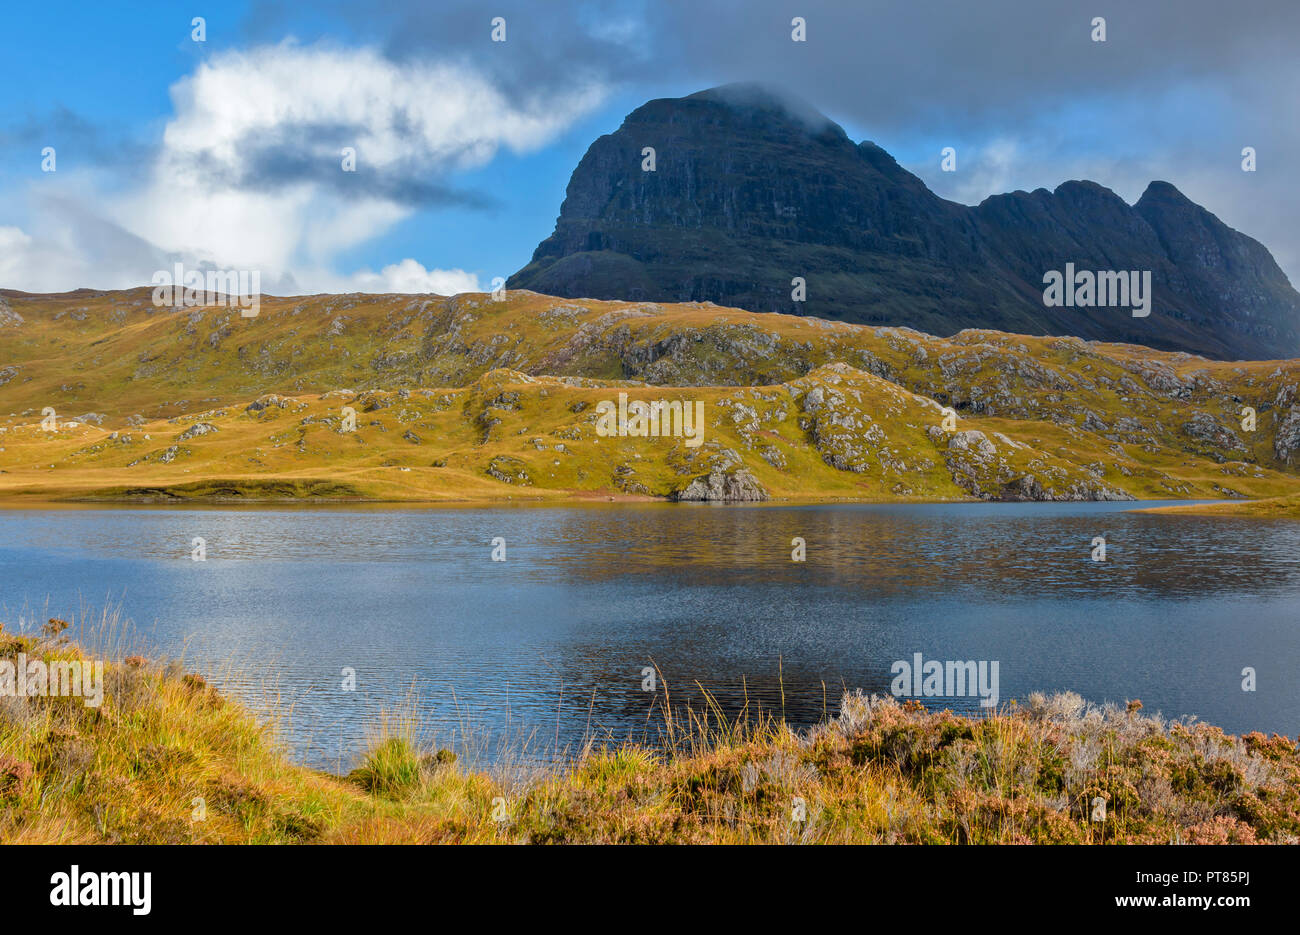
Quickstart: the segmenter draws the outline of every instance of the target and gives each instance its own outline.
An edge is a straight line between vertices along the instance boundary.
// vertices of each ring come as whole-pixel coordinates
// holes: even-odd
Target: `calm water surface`
[[[894,660],[997,660],[1002,702],[1035,691],[1073,690],[1096,702],[1141,698],[1148,712],[1198,716],[1232,731],[1298,732],[1300,718],[1300,522],[1133,514],[1129,504],[1035,504],[717,507],[656,504],[478,508],[65,508],[0,510],[0,621],[31,629],[51,615],[81,620],[108,607],[131,620],[131,647],[178,656],[261,710],[288,712],[284,734],[303,761],[332,768],[348,767],[371,736],[381,711],[413,706],[436,741],[491,758],[497,744],[530,742],[531,751],[579,746],[584,737],[641,736],[655,695],[642,690],[642,667],[657,665],[675,702],[699,701],[701,686],[734,713],[747,699],[804,724],[833,712],[845,687],[887,694]],[[1090,560],[1092,538],[1107,538],[1107,562]],[[791,562],[791,538],[807,540],[807,562]],[[1240,690],[1245,666],[1257,670],[1258,691]],[[191,560],[191,539],[206,539],[207,561]],[[506,539],[506,562],[491,561],[493,538]],[[344,668],[356,670],[357,691],[340,690]],[[957,710],[978,710],[975,697],[944,700]]]

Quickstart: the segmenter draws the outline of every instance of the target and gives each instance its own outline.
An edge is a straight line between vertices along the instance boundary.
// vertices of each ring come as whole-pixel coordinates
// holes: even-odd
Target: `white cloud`
[[[15,266],[13,258],[21,251],[25,251],[30,248],[32,238],[17,227],[5,226],[0,228],[0,265],[0,273],[8,273],[13,271]]]
[[[385,266],[377,273],[367,270],[355,272],[348,276],[339,276],[325,272],[304,273],[298,280],[303,283],[305,292],[366,293],[435,293],[443,295],[483,291],[477,276],[473,273],[458,269],[447,270],[427,269],[414,259],[406,258],[398,263]]]
[[[600,102],[604,90],[590,85],[562,95],[525,101],[508,98],[468,67],[443,63],[389,61],[374,49],[284,43],[214,56],[171,88],[175,115],[166,126],[159,151],[140,186],[108,197],[63,171],[32,186],[32,225],[0,229],[0,285],[43,292],[87,286],[110,288],[146,283],[163,258],[227,268],[261,270],[263,282],[334,283],[355,288],[450,292],[477,287],[477,277],[462,270],[429,269],[410,257],[380,270],[337,271],[337,257],[383,234],[418,208],[401,194],[401,182],[434,186],[451,174],[487,164],[503,147],[519,153],[540,147]],[[88,216],[100,229],[123,234],[113,251],[88,242],[79,228]],[[356,173],[343,173],[341,143],[356,149]],[[76,204],[76,210],[48,211],[51,191]],[[380,175],[398,186],[372,186]]]
[[[558,100],[519,102],[509,99],[481,77],[458,66],[435,63],[399,64],[383,58],[376,50],[301,46],[288,42],[244,52],[232,52],[217,56],[171,89],[177,115],[163,136],[170,155],[206,154],[228,166],[237,167],[244,147],[254,135],[286,127],[332,124],[353,128],[359,155],[373,165],[388,166],[423,156],[453,169],[483,164],[503,145],[521,152],[541,145],[601,100],[599,88],[585,88]],[[339,155],[331,149],[320,154],[337,164]],[[301,141],[305,149],[315,148],[310,140]]]

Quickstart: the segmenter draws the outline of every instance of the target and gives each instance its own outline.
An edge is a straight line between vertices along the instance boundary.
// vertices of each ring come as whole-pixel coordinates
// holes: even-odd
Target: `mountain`
[[[657,301],[707,301],[759,312],[780,312],[861,323],[906,326],[941,336],[969,328],[1125,342],[1225,359],[1266,359],[1300,356],[1300,298],[1264,245],[1228,227],[1166,182],[1154,181],[1134,206],[1094,181],[1067,181],[1056,189],[995,195],[974,207],[943,200],[873,142],[853,143],[841,128],[808,106],[752,85],[735,85],[645,104],[630,114],[618,130],[594,142],[572,175],[554,232],[506,285],[565,297]],[[1135,317],[1128,307],[1047,307],[1043,276],[1068,264],[1080,271],[1150,271],[1153,296],[1148,317]],[[791,300],[794,277],[806,279],[806,301]],[[655,149],[655,171],[642,171],[644,148]]]
[[[0,497],[148,499],[570,499],[583,497],[905,499],[1064,499],[1273,497],[1300,493],[1300,361],[1234,363],[1122,345],[968,330],[943,339],[904,328],[874,327],[704,305],[577,301],[517,290],[496,301],[484,294],[263,296],[259,316],[246,318],[230,307],[156,307],[149,288],[40,295],[0,290],[0,495]],[[645,402],[674,401],[703,407],[696,444],[683,437],[612,437],[600,434],[600,406],[621,396]]]

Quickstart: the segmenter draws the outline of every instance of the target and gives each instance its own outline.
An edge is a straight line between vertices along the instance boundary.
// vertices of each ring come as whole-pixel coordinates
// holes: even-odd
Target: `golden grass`
[[[949,470],[947,436],[931,437],[942,404],[959,410],[958,430],[981,430],[997,447],[996,461],[973,478],[981,496],[996,496],[1006,479],[1029,475],[1057,490],[1101,485],[1143,498],[1272,498],[1296,493],[1300,480],[1273,447],[1300,381],[1298,362],[1218,362],[1131,346],[967,330],[949,338],[708,306],[565,300],[520,291],[497,303],[482,295],[266,297],[255,320],[221,309],[159,310],[146,290],[9,298],[24,322],[0,330],[6,413],[0,413],[0,497],[9,502],[86,498],[145,502],[464,501],[663,497],[720,464],[743,465],[774,498],[836,500],[967,499],[972,493]],[[623,390],[634,399],[701,400],[708,421],[705,446],[692,450],[679,439],[597,439],[593,406]],[[843,394],[833,419],[818,427],[800,401],[811,388]],[[1258,430],[1240,430],[1240,405],[1258,409]],[[357,432],[340,432],[344,405],[357,409]],[[198,421],[217,426],[218,432],[180,439]],[[56,410],[57,431],[40,428],[45,406]],[[264,409],[245,408],[266,393],[280,396]]]
[[[1240,502],[1225,502],[1182,505],[1144,508],[1134,512],[1181,514],[1213,516],[1229,516],[1267,518],[1300,519],[1300,493],[1292,495]]]
[[[91,709],[79,698],[0,698],[0,843],[1169,843],[1300,842],[1300,753],[1286,737],[1233,737],[1205,724],[1170,723],[1127,709],[1089,707],[1077,695],[1037,696],[984,718],[968,718],[881,698],[846,695],[836,716],[805,732],[770,717],[725,718],[712,700],[701,711],[664,715],[665,745],[593,745],[546,769],[469,771],[450,750],[421,749],[417,723],[406,713],[378,725],[371,752],[344,778],[290,763],[269,726],[179,666],[149,662],[137,656],[110,663],[104,704]],[[0,657],[88,659],[53,623],[43,635],[0,634]],[[1105,821],[1095,820],[1099,800],[1106,803]]]
[[[252,412],[239,405],[114,431],[84,424],[48,433],[35,422],[11,426],[2,437],[0,495],[11,502],[65,500],[171,503],[557,500],[578,498],[631,499],[661,498],[736,456],[773,498],[839,500],[968,499],[946,465],[946,442],[928,434],[940,418],[933,404],[865,372],[822,368],[792,384],[761,387],[626,387],[595,382],[576,387],[557,379],[496,370],[466,388],[281,397],[283,405]],[[1145,453],[1135,446],[1118,461],[1104,440],[1047,422],[969,417],[958,419],[957,431],[980,430],[996,445],[999,464],[978,465],[980,488],[996,496],[999,478],[1033,474],[1046,485],[1104,485],[1143,497],[1220,497],[1226,466],[1181,452]],[[597,435],[595,406],[620,391],[646,401],[666,398],[704,401],[707,423],[704,445],[690,447],[680,438],[616,438]],[[812,388],[837,392],[858,430],[810,439],[806,417],[793,399]],[[1300,481],[1277,470],[1254,465],[1231,476],[1234,489],[1264,497],[1293,490]],[[863,470],[843,470],[830,461],[839,452],[864,464]],[[343,406],[357,410],[356,432],[342,432]],[[188,440],[180,437],[197,422],[217,430]],[[755,413],[755,421],[731,416],[740,410]]]

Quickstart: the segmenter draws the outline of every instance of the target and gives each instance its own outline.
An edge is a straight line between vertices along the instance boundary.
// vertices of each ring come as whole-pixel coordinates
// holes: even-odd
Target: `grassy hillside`
[[[665,718],[663,746],[628,745],[588,750],[551,767],[480,772],[462,765],[453,750],[420,749],[413,724],[398,718],[381,728],[371,753],[345,778],[290,764],[267,726],[182,666],[131,656],[107,665],[102,705],[88,708],[79,697],[3,697],[0,707],[0,843],[440,843],[444,842],[613,843],[1243,843],[1300,841],[1300,752],[1285,737],[1229,736],[1216,728],[1143,716],[1136,701],[1126,709],[1091,707],[1075,695],[1032,696],[1026,705],[977,720],[856,694],[844,697],[837,717],[804,733],[761,718],[727,725],[707,717]],[[0,659],[88,660],[93,655],[62,638],[63,622],[51,620],[41,635],[0,633]]]
[[[944,340],[905,329],[873,328],[694,304],[667,305],[561,300],[522,291],[496,302],[486,295],[266,297],[256,319],[228,309],[157,309],[145,290],[41,296],[3,293],[8,311],[0,317],[0,497],[471,499],[672,495],[709,476],[742,486],[754,496],[873,499],[940,498],[1215,498],[1283,496],[1300,490],[1300,361],[1224,363],[1130,346],[968,331]],[[632,399],[704,402],[705,443],[694,449],[679,438],[600,438],[595,407],[622,391]],[[344,431],[344,406],[356,411],[356,432]],[[1242,428],[1242,408],[1255,409],[1255,429]],[[943,425],[944,406],[956,411],[956,424]]]
[[[1189,514],[1215,516],[1233,516],[1290,519],[1300,518],[1300,493],[1291,495],[1241,502],[1203,503],[1184,505],[1146,508],[1139,512]]]

